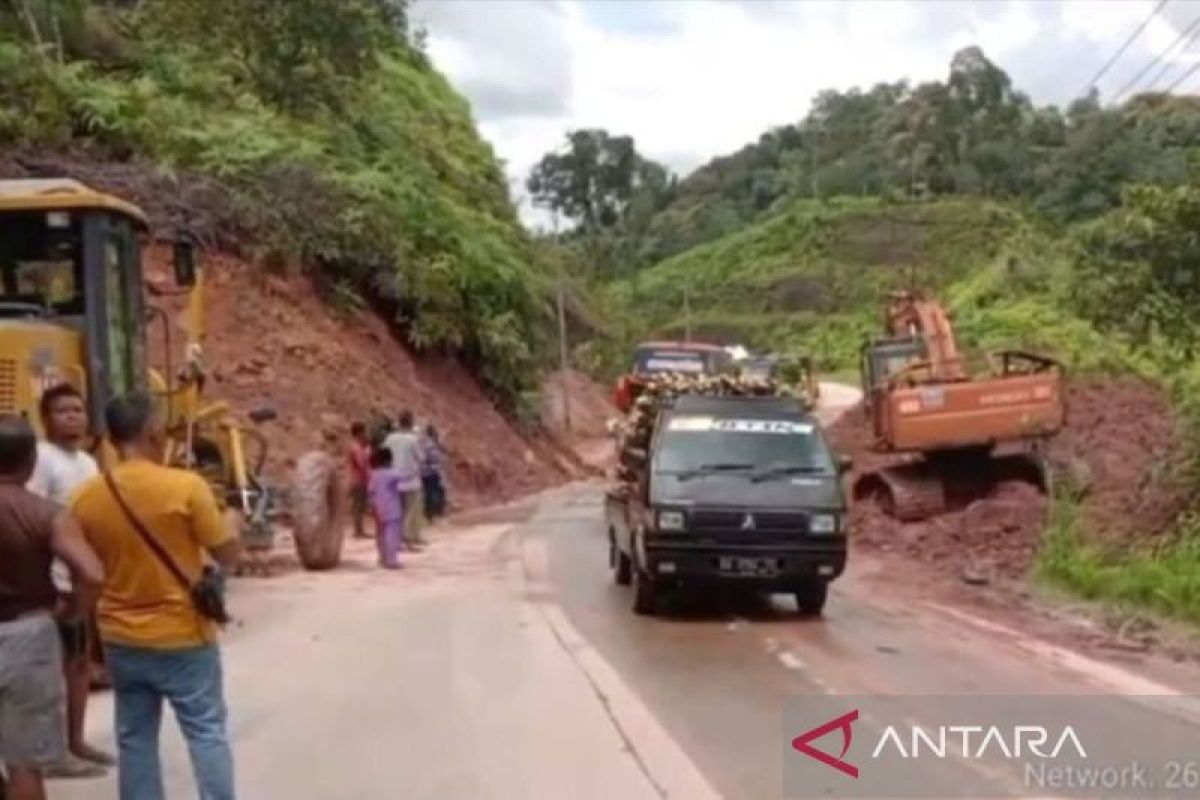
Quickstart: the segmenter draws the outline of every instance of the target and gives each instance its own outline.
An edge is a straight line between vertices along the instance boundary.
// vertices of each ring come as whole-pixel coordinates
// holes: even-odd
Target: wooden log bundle
[[[760,377],[748,378],[735,375],[695,375],[679,373],[669,373],[643,378],[632,384],[634,399],[631,409],[617,424],[615,429],[618,455],[616,475],[619,491],[630,491],[638,484],[647,457],[656,419],[665,402],[681,395],[694,395],[718,397],[783,397],[796,399],[809,408],[812,402],[803,382],[795,386],[782,383],[776,379]]]

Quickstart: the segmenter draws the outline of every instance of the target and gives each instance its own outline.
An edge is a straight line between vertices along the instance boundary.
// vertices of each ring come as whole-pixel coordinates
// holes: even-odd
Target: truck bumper
[[[844,544],[808,544],[801,546],[730,546],[663,544],[646,542],[643,562],[647,573],[654,582],[663,584],[730,583],[743,585],[764,591],[787,591],[814,578],[830,581],[840,576],[845,567],[847,552]]]

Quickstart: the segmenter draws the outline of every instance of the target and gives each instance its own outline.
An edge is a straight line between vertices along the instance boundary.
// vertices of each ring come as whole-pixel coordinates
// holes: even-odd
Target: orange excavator
[[[878,453],[896,456],[894,462],[859,476],[854,487],[855,498],[875,496],[888,514],[902,520],[920,520],[984,495],[997,481],[1024,480],[1046,489],[1045,475],[1040,454],[1041,444],[1066,424],[1062,365],[1050,358],[1022,351],[1005,351],[987,355],[988,369],[982,374],[972,374],[957,344],[952,324],[943,306],[919,293],[905,291],[891,293],[885,311],[885,336],[864,345],[861,362],[865,412],[872,427],[872,448]]]

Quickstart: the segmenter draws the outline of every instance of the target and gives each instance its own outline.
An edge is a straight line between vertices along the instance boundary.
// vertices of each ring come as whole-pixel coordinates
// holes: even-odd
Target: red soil
[[[475,379],[450,356],[415,356],[397,340],[385,322],[369,312],[334,314],[304,275],[273,276],[235,258],[208,255],[204,261],[207,304],[205,359],[211,373],[207,395],[229,401],[240,416],[260,407],[274,408],[279,418],[260,427],[270,443],[269,473],[278,480],[302,453],[319,446],[323,429],[346,431],[352,420],[367,420],[373,412],[395,417],[405,407],[438,427],[448,451],[448,476],[452,506],[461,509],[506,500],[568,479],[578,473],[579,462],[568,450],[545,437],[524,437],[495,407]],[[154,301],[175,311],[172,331],[174,368],[178,370],[184,338],[182,300],[160,299]],[[168,253],[156,248],[146,266],[147,283],[170,286]],[[150,336],[158,365],[162,367],[161,325],[151,325]]]
[[[1182,424],[1162,390],[1136,379],[1075,380],[1068,389],[1068,427],[1049,444],[1048,455],[1058,481],[1069,481],[1082,492],[1083,533],[1094,541],[1116,546],[1156,541],[1169,532],[1172,523],[1194,500],[1191,464],[1194,457]],[[970,579],[1017,578],[1032,566],[1045,526],[1049,500],[1031,485],[1010,481],[995,486],[988,495],[964,507],[921,522],[902,523],[883,514],[873,502],[855,503],[850,516],[856,544],[867,549],[898,553]],[[853,408],[831,427],[829,434],[835,448],[855,459],[856,475],[888,462],[870,450],[870,436],[861,408]]]

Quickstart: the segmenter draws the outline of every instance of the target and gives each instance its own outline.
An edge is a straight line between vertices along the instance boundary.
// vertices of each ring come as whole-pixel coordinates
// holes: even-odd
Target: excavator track
[[[939,515],[949,510],[965,507],[975,500],[986,497],[997,484],[1008,481],[1022,481],[1036,486],[1044,492],[1047,488],[1047,477],[1037,454],[1021,452],[994,454],[977,451],[964,451],[935,458],[887,466],[862,475],[854,484],[853,494],[856,500],[875,500],[887,515],[904,522],[920,521]]]
[[[884,499],[884,509],[891,516],[902,521],[916,521],[939,515],[946,510],[946,488],[941,476],[927,464],[922,463],[885,468],[878,473],[879,479],[886,487],[887,495]]]

